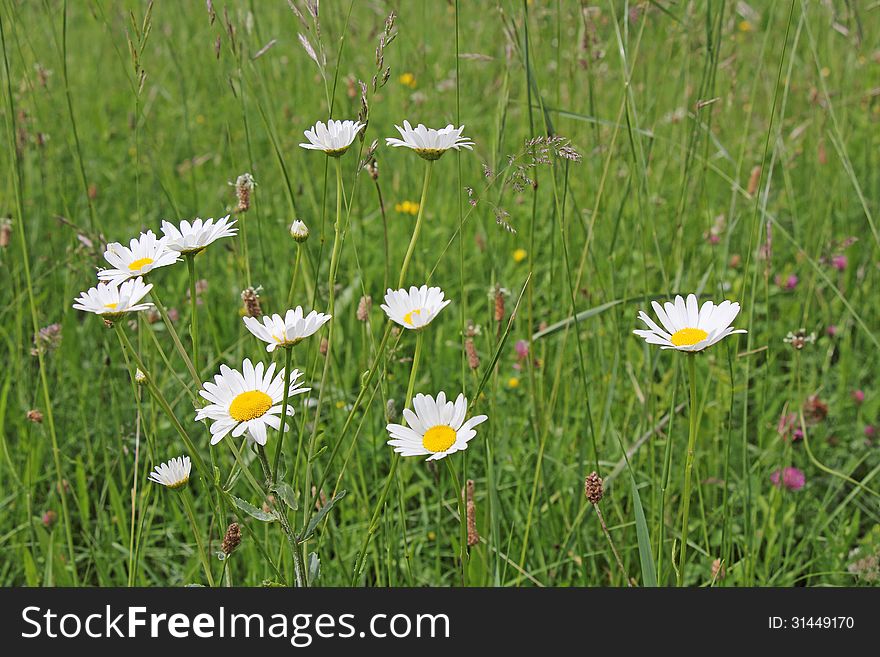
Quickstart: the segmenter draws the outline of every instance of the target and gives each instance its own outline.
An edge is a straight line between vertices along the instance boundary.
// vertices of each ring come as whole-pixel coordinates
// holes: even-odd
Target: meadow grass
[[[282,312],[292,305],[333,313],[330,351],[319,348],[330,327],[294,348],[291,358],[313,393],[290,398],[296,414],[284,439],[273,498],[297,539],[306,579],[313,585],[446,586],[690,585],[777,586],[871,584],[880,574],[878,411],[878,234],[880,86],[880,5],[848,2],[438,2],[321,2],[319,35],[303,3],[304,24],[284,2],[83,2],[1,2],[4,142],[0,191],[0,276],[0,583],[7,585],[174,585],[215,583],[249,585],[293,583],[294,563],[283,531],[265,520],[260,458],[238,438],[209,448],[207,427],[195,422],[193,379],[164,324],[145,314],[118,322],[131,351],[99,319],[70,308],[75,295],[93,285],[105,245],[179,218],[236,216],[241,231],[194,258],[195,279],[182,263],[150,275],[188,354],[193,307],[198,313],[197,377],[209,381],[222,362],[238,368],[243,358],[285,363],[284,349],[270,354],[242,325],[242,289],[257,287],[263,312]],[[471,412],[489,415],[466,451],[433,463],[392,455],[384,425],[408,404],[407,390],[468,396]],[[734,326],[747,329],[693,358],[646,344],[631,333],[650,301],[690,293],[743,305]],[[439,285],[454,302],[423,332],[417,371],[414,332],[391,333],[378,303],[400,275],[418,214],[423,222],[403,283]],[[429,168],[412,152],[383,145],[405,118],[435,127],[463,124],[476,148],[445,154]],[[316,120],[357,118],[363,106],[358,80],[365,82],[370,124],[339,162],[297,146]],[[206,466],[179,496],[146,480],[151,467],[188,451],[179,432],[186,431]],[[696,434],[685,572],[679,570],[684,478],[690,419]],[[130,374],[139,357],[181,427]],[[233,181],[247,171],[256,181],[247,212],[238,212]],[[243,542],[226,560],[217,559],[228,523],[240,522]],[[789,466],[804,472],[803,488],[774,487],[771,474]],[[604,479],[604,498],[594,506],[584,495],[584,478],[593,470]],[[33,351],[36,331],[57,322],[62,344]],[[398,16],[378,70],[375,50],[391,11]],[[470,530],[461,519],[465,481],[474,480]],[[287,232],[294,218],[306,222],[311,236],[300,245]],[[360,166],[375,138],[378,178]],[[368,322],[356,316],[363,295],[373,298]],[[807,336],[802,350],[783,340],[803,327]],[[306,35],[318,63],[302,47],[297,33]],[[280,444],[270,430],[268,461]]]

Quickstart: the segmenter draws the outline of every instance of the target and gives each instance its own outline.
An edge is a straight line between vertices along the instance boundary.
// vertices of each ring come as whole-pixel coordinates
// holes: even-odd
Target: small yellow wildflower
[[[511,377],[508,381],[508,387],[512,389],[519,387],[520,383],[520,382],[519,378],[515,377]]]
[[[419,208],[419,203],[410,201],[407,200],[399,203],[395,204],[395,211],[399,213],[405,214],[409,214],[414,216],[418,214]]]
[[[516,263],[519,263],[526,259],[528,254],[526,250],[521,248],[517,248],[513,253],[513,258]]]
[[[399,76],[399,82],[404,86],[408,87],[412,89],[416,88],[416,79],[414,75],[410,72],[405,72]]]
[[[821,77],[825,78],[829,77],[830,73],[830,69],[827,67],[823,67],[820,71]]]
[[[346,406],[345,405],[344,401],[340,400],[336,402],[336,408],[341,410],[342,409]]]
[[[200,114],[199,113],[196,117],[196,123],[200,125],[204,124],[206,120],[204,115]]]
[[[743,20],[738,24],[738,28],[740,32],[749,32],[753,31],[753,27],[751,23],[747,20]]]

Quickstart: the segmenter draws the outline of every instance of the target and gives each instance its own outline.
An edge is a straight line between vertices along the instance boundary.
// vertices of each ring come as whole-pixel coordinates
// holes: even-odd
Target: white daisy
[[[652,301],[653,308],[663,328],[662,329],[643,311],[639,311],[639,318],[648,326],[650,330],[634,330],[635,334],[643,338],[650,344],[660,345],[662,349],[673,349],[692,352],[700,351],[718,342],[729,335],[737,333],[747,333],[745,329],[734,329],[729,327],[741,309],[739,303],[726,300],[717,305],[707,300],[700,308],[695,294],[689,294],[686,301],[679,294],[673,302],[665,302],[663,307],[657,301]]]
[[[444,294],[440,288],[424,285],[419,288],[412,286],[409,290],[403,289],[396,290],[388,289],[384,298],[385,303],[380,306],[391,320],[408,329],[419,329],[427,325],[436,317],[439,312],[449,304],[452,300],[444,300]]]
[[[162,222],[162,231],[168,249],[185,255],[197,253],[203,250],[213,242],[220,238],[233,236],[237,233],[237,229],[233,227],[237,220],[229,221],[230,214],[214,222],[213,218],[205,220],[198,218],[191,223],[183,219],[179,227],[167,221]]]
[[[324,151],[327,155],[337,157],[345,153],[357,135],[366,126],[358,121],[340,121],[329,119],[326,125],[322,121],[318,121],[311,129],[304,131],[304,135],[308,139],[308,143],[298,144],[304,149]]]
[[[427,460],[436,460],[467,448],[467,444],[476,434],[473,428],[488,419],[486,415],[477,415],[466,421],[467,401],[463,394],[459,394],[455,402],[447,401],[445,393],[440,391],[436,400],[430,395],[418,394],[412,399],[415,412],[404,408],[403,413],[408,425],[388,424],[387,429],[392,439],[386,442],[393,447],[396,452],[404,456],[429,455]]]
[[[148,479],[158,484],[160,484],[172,489],[176,489],[185,485],[189,480],[191,469],[191,461],[189,456],[182,456],[170,459],[168,462],[155,467],[154,472],[150,473]]]
[[[244,359],[241,372],[221,364],[220,373],[214,376],[214,382],[204,382],[200,395],[211,403],[197,411],[196,421],[207,419],[214,421],[210,428],[212,446],[231,432],[233,437],[241,436],[246,430],[253,441],[265,446],[267,439],[266,426],[279,430],[281,421],[279,417],[283,400],[284,376],[283,368],[276,373],[274,363],[265,368],[263,362],[254,366],[249,359]],[[290,378],[289,396],[305,393],[310,388],[302,388],[298,380],[303,374],[297,370],[292,370]],[[294,415],[293,404],[288,404],[287,415]]]
[[[117,242],[109,243],[103,256],[112,268],[100,270],[97,276],[102,280],[111,280],[121,282],[134,277],[144,275],[156,268],[173,264],[179,260],[179,254],[168,249],[165,238],[159,240],[150,229],[145,233],[141,233],[139,237],[131,240],[129,248]]]
[[[76,309],[100,315],[108,319],[117,318],[127,313],[148,310],[154,306],[150,303],[139,303],[152,288],[152,284],[144,284],[143,279],[139,277],[125,281],[121,285],[117,282],[99,282],[97,286],[91,288],[87,291],[80,294],[73,306]]]
[[[473,143],[469,138],[462,137],[464,126],[456,128],[451,124],[442,129],[432,129],[420,124],[414,129],[408,121],[404,121],[403,127],[395,126],[403,139],[391,138],[386,138],[386,144],[395,147],[406,147],[412,149],[421,157],[428,160],[435,160],[441,157],[447,150],[464,148],[472,151]]]
[[[308,315],[304,315],[303,309],[299,305],[294,309],[288,310],[284,317],[278,314],[256,318],[247,316],[243,318],[246,326],[253,335],[268,344],[266,348],[268,352],[274,351],[276,347],[292,347],[313,334],[331,319],[331,315],[311,311]]]

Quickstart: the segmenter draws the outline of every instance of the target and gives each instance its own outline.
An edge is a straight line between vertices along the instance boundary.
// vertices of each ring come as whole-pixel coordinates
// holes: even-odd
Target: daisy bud
[[[306,224],[302,221],[297,219],[291,225],[289,230],[291,236],[296,242],[300,243],[304,242],[308,239],[310,232]]]
[[[242,536],[241,535],[241,529],[238,523],[233,522],[228,527],[222,542],[221,548],[223,553],[228,556],[240,545]]]
[[[369,321],[369,315],[372,305],[372,300],[370,295],[361,296],[358,306],[356,314],[358,321],[365,322]]]
[[[140,385],[146,384],[148,379],[145,373],[137,367],[135,374],[135,382]]]
[[[473,480],[469,479],[466,484],[466,488],[463,492],[466,496],[467,539],[468,546],[473,546],[478,544],[480,540],[476,527],[476,513],[474,497],[474,493],[475,485]]]
[[[41,424],[44,418],[43,414],[40,410],[36,409],[32,409],[27,412],[26,416],[27,420],[33,423],[37,424]]]
[[[599,503],[603,497],[604,493],[602,480],[594,470],[586,477],[584,486],[585,494],[589,502],[595,505]]]
[[[56,522],[58,517],[56,512],[52,510],[48,510],[43,514],[41,519],[42,523],[47,529],[51,529]]]

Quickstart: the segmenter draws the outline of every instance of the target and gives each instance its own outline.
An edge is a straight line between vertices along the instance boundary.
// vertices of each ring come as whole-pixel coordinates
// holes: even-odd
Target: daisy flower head
[[[191,469],[191,461],[189,456],[174,457],[167,462],[154,467],[154,471],[150,473],[148,479],[156,483],[167,487],[171,489],[178,489],[185,485],[189,480]]]
[[[276,314],[259,318],[245,316],[243,320],[249,331],[257,338],[267,343],[266,351],[271,352],[278,347],[292,347],[316,332],[327,322],[331,319],[331,315],[311,311],[307,316],[301,307],[297,305],[296,309],[288,310],[284,316]]]
[[[393,290],[389,288],[384,297],[385,303],[380,306],[390,319],[401,326],[408,329],[420,329],[427,325],[436,317],[439,312],[449,304],[451,300],[444,300],[444,292],[438,287],[430,287],[423,285],[419,288],[413,286],[408,289]]]
[[[386,145],[394,147],[406,147],[412,149],[421,157],[427,160],[438,160],[447,150],[464,148],[471,151],[474,143],[468,138],[461,136],[465,126],[456,128],[451,124],[441,129],[427,128],[424,124],[419,124],[414,129],[408,121],[403,121],[403,127],[395,126],[402,138],[386,138]]]
[[[386,443],[393,447],[394,451],[404,456],[415,456],[428,455],[427,460],[435,460],[443,458],[452,453],[466,449],[468,443],[476,434],[474,428],[489,418],[485,415],[477,415],[466,421],[467,401],[463,394],[459,394],[455,402],[447,401],[445,393],[440,391],[436,399],[429,395],[417,394],[412,401],[414,410],[404,409],[403,414],[408,426],[391,423],[386,426],[391,439]]]
[[[740,310],[739,303],[726,300],[717,305],[710,301],[705,301],[700,308],[695,294],[690,294],[685,301],[679,294],[673,302],[665,302],[662,307],[657,301],[652,301],[652,306],[662,326],[658,326],[644,311],[639,311],[639,319],[648,326],[650,330],[634,330],[635,334],[643,338],[650,344],[660,345],[662,349],[675,349],[680,351],[699,352],[732,334],[747,332],[743,329],[735,329],[730,326]]]
[[[158,239],[151,229],[137,238],[133,238],[128,247],[115,241],[107,245],[104,255],[106,261],[110,264],[111,268],[100,270],[97,276],[102,280],[112,280],[120,283],[131,278],[144,275],[157,268],[173,264],[179,260],[179,255],[176,251],[168,250],[166,238]]]
[[[303,132],[308,142],[299,144],[302,148],[310,150],[319,150],[325,152],[328,156],[338,157],[344,154],[359,133],[366,125],[356,121],[339,121],[330,119],[326,124],[320,120],[310,129]]]
[[[281,422],[280,415],[284,390],[284,368],[275,373],[275,363],[266,367],[260,362],[255,367],[249,359],[244,359],[241,371],[221,365],[220,373],[215,375],[213,382],[205,382],[199,394],[210,403],[197,411],[195,419],[199,421],[207,419],[212,421],[210,428],[212,446],[231,432],[233,437],[238,437],[247,432],[250,438],[260,445],[265,445],[267,440],[267,427],[280,430]],[[290,377],[289,396],[305,393],[311,389],[302,387],[299,379],[302,375],[301,371],[293,370]],[[293,404],[287,406],[287,415],[294,415]]]
[[[186,255],[199,253],[216,240],[221,238],[234,236],[238,230],[233,227],[237,220],[229,221],[230,214],[216,221],[212,218],[205,220],[198,218],[191,223],[184,219],[178,227],[167,221],[163,221],[161,227],[167,248],[171,251]]]
[[[152,284],[144,284],[143,279],[139,277],[135,279],[130,279],[120,284],[116,281],[100,282],[86,292],[82,292],[73,305],[75,309],[93,313],[110,320],[119,318],[127,313],[151,309],[153,304],[140,302],[152,288]]]

